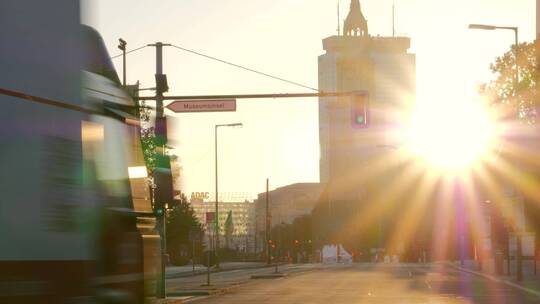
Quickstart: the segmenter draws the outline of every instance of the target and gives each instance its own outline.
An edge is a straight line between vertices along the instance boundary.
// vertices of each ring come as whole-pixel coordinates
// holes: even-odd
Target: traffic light
[[[162,168],[156,167],[153,172],[154,182],[156,186],[154,192],[155,210],[164,209],[165,204],[173,203],[172,202],[174,198],[173,195],[172,176],[170,168]]]
[[[155,75],[156,87],[156,92],[157,94],[161,94],[169,91],[168,81],[167,80],[167,76],[164,74],[157,74]]]
[[[351,97],[351,124],[353,128],[367,128],[369,125],[369,100],[367,92],[356,92]]]
[[[154,212],[155,216],[160,217],[164,215],[165,211],[163,206],[159,206],[161,207],[155,207]]]

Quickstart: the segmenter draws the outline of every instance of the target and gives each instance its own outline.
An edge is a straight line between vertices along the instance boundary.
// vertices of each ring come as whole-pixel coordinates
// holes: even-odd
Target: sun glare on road
[[[485,157],[493,145],[494,135],[494,127],[488,111],[480,102],[458,102],[419,104],[411,122],[408,138],[408,148],[416,155],[433,166],[444,171],[460,171],[470,168]]]

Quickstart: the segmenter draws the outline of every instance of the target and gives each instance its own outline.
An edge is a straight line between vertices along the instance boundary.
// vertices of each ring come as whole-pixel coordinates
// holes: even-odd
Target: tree
[[[537,71],[538,65],[537,60],[536,47],[536,43],[522,43],[517,46],[518,57],[517,63],[519,74],[519,83],[515,82],[516,62],[516,46],[512,46],[510,50],[500,57],[496,58],[495,62],[490,65],[490,69],[495,74],[495,79],[487,83],[480,86],[480,92],[488,97],[494,106],[496,106],[503,112],[505,117],[518,119],[526,123],[536,123],[538,114],[536,110],[538,92],[537,94],[538,75]]]
[[[234,231],[234,225],[232,215],[232,210],[229,210],[226,221],[225,222],[225,232],[226,248],[230,248],[230,240]]]
[[[197,257],[200,254],[202,247],[200,240],[203,235],[203,229],[188,201],[185,195],[181,194],[180,199],[173,202],[171,209],[167,211],[166,235],[167,241],[167,251],[171,258],[172,263],[178,265],[184,265],[188,262],[194,249]],[[196,247],[193,249],[193,240],[190,240],[190,234],[200,236],[196,243]]]
[[[295,218],[292,224],[281,223],[280,225],[276,225],[272,228],[270,233],[271,239],[276,246],[274,249],[275,255],[280,259],[286,256],[292,257],[293,262],[297,263],[297,252],[306,255],[306,256],[312,252],[312,216],[309,214]]]
[[[515,84],[516,46],[502,56],[497,58],[490,68],[495,75],[495,79],[480,87],[480,92],[485,94],[490,98],[494,105],[502,105],[505,116],[511,119],[517,119],[530,125],[539,123],[537,108],[539,103],[538,83],[540,79],[540,64],[538,60],[540,53],[540,38],[533,43],[520,43],[517,48],[518,54],[517,64],[519,73],[519,82]],[[538,142],[537,126],[529,126],[528,130],[520,129],[520,134],[514,134],[514,146],[520,146],[519,154],[514,153],[513,157],[508,161],[522,172],[524,167],[530,172],[529,179],[537,183],[540,172],[536,159],[537,151],[531,150],[531,142]],[[540,242],[540,209],[535,197],[525,197],[525,215],[532,228],[536,233],[536,242]],[[517,188],[521,190],[525,186],[517,184]],[[510,180],[507,184],[513,184]],[[529,149],[528,153],[523,152]]]
[[[147,107],[145,102],[142,100],[139,110],[139,115],[141,119],[141,141],[143,150],[143,154],[146,165],[150,177],[156,164],[157,155],[156,148],[156,141],[155,130],[151,122],[151,108]]]

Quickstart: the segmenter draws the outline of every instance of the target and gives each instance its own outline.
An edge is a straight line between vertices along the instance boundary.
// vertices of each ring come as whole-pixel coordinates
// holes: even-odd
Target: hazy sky
[[[118,54],[117,44],[120,37],[126,40],[130,49],[158,41],[175,44],[311,86],[317,87],[317,56],[323,53],[321,39],[337,33],[336,0],[158,0],[83,0],[83,20],[100,31],[112,55]],[[187,114],[179,115],[168,113],[174,126],[170,132],[170,141],[184,166],[184,189],[187,193],[198,191],[214,191],[214,124],[242,122],[244,129],[220,129],[220,192],[246,192],[254,195],[264,190],[266,176],[270,178],[272,188],[298,182],[317,182],[319,177],[318,108],[316,99],[301,100],[279,100],[239,101],[237,113]],[[392,34],[392,3],[396,4],[396,34],[412,37],[411,52],[417,54],[417,95],[419,103],[445,103],[476,98],[476,85],[489,79],[489,64],[513,43],[513,31],[473,31],[466,29],[469,22],[519,27],[520,41],[533,41],[535,28],[535,0],[459,0],[449,1],[427,0],[362,0],[361,5],[372,35],[388,36]],[[304,89],[240,70],[168,47],[164,52],[164,71],[167,75],[171,95],[306,92]],[[155,68],[155,50],[150,48],[128,55],[128,82],[141,81],[143,87],[153,87]],[[345,19],[349,6],[349,0],[341,0],[341,18]],[[121,74],[121,59],[114,62]]]

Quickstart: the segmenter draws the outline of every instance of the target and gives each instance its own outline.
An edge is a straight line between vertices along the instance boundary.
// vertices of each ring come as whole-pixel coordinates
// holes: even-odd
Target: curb
[[[200,271],[192,272],[174,273],[166,275],[166,279],[172,279],[179,278],[196,276],[206,274],[208,270],[198,270]],[[237,270],[252,269],[257,269],[262,268],[273,267],[274,266],[262,265],[252,265],[254,266],[241,267],[237,267],[221,269],[211,269],[210,273],[217,273],[231,271]]]
[[[167,293],[168,295],[177,296],[180,294],[185,297],[192,297],[187,299],[186,299],[178,303],[186,303],[195,302],[211,297],[231,292],[241,287],[244,284],[239,284],[231,286],[212,290],[203,291],[205,290],[197,291],[188,291],[190,290]]]
[[[469,273],[486,278],[493,281],[505,284],[509,286],[513,287],[537,296],[539,299],[540,297],[540,291],[535,290],[533,289],[527,288],[521,285],[505,279],[501,279],[494,276],[479,272],[471,270],[454,265],[450,263],[446,264],[451,267],[460,271]]]
[[[167,298],[172,297],[170,298],[179,297],[200,296],[207,296],[211,295],[214,291],[210,290],[181,290],[183,291],[179,291],[171,292],[167,293]]]
[[[183,299],[172,297],[171,298],[161,299],[146,300],[144,303],[147,304],[179,304],[186,303]]]
[[[252,274],[251,279],[274,279],[287,277],[287,274],[285,273],[273,273],[269,274],[253,275]]]

